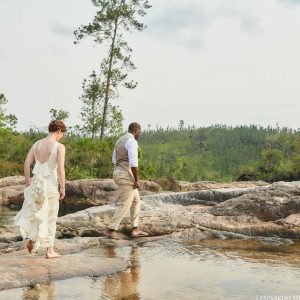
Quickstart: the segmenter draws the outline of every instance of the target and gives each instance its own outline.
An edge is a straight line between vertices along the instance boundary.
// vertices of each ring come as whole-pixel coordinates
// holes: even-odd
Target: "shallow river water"
[[[19,211],[9,209],[9,208],[0,205],[0,226],[3,225],[8,225],[12,224],[13,220],[13,218],[18,212]]]
[[[118,274],[91,278],[87,277],[49,282],[30,287],[14,289],[0,292],[0,299],[86,299],[90,300],[95,299],[192,299],[274,299],[269,297],[281,296],[290,298],[277,298],[277,299],[300,300],[300,242],[290,246],[270,246],[253,241],[231,240],[183,241],[162,240],[158,241],[151,241],[135,246],[103,246],[85,251],[82,255],[96,256],[102,259],[109,257],[121,257],[131,262],[132,268]]]

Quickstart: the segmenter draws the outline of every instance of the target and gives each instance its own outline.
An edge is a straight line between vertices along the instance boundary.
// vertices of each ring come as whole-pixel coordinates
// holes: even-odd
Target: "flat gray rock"
[[[47,259],[43,256],[32,256],[29,254],[22,256],[15,257],[9,256],[0,256],[0,290],[29,286],[39,283],[55,280],[66,279],[75,277],[90,276],[98,276],[115,273],[125,270],[129,265],[129,263],[117,258],[102,258],[85,256],[82,253],[74,255],[65,255],[60,258],[54,259]]]

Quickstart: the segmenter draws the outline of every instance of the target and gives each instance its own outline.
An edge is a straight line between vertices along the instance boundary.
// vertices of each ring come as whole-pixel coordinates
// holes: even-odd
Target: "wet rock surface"
[[[76,239],[56,241],[56,250],[64,256],[56,259],[46,259],[44,253],[46,249],[40,249],[37,255],[33,256],[25,250],[25,242],[14,242],[14,252],[0,255],[0,290],[8,289],[17,287],[30,286],[38,283],[47,282],[53,280],[85,276],[98,276],[110,274],[122,271],[129,267],[128,262],[119,258],[108,258],[102,259],[85,255],[85,249],[101,245],[99,239],[91,238],[74,238]]]

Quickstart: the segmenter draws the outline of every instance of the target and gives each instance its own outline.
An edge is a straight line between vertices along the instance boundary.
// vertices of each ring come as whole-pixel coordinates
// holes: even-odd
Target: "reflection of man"
[[[113,276],[106,277],[103,283],[103,295],[107,296],[111,299],[128,299],[137,300],[141,299],[141,298],[138,292],[139,281],[140,279],[141,267],[139,261],[139,247],[132,246],[129,260],[131,264],[129,271],[125,271],[117,274]],[[108,257],[117,257],[117,255],[114,246],[107,248],[108,253]]]
[[[129,208],[130,208],[130,213],[132,226],[131,237],[147,236],[148,234],[140,230],[138,226],[140,207],[140,199],[138,189],[140,185],[139,181],[138,166],[138,145],[137,140],[141,133],[141,126],[137,123],[131,123],[126,134],[119,138],[115,145],[112,160],[115,167],[113,175],[114,180],[118,184],[120,193],[119,200],[120,204],[111,220],[105,233],[106,236],[115,239],[121,239],[121,235],[116,231]]]

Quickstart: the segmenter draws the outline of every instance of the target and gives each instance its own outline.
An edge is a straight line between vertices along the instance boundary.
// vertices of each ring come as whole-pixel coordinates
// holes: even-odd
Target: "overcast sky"
[[[125,118],[125,125],[132,121],[139,121],[145,128],[147,125],[176,126],[182,118],[187,124],[202,126],[218,123],[231,125],[246,124],[277,125],[299,128],[300,96],[300,0],[151,0],[152,8],[144,20],[148,27],[143,33],[134,33],[128,40],[134,50],[133,59],[138,69],[129,76],[140,83],[134,91],[121,90],[119,102]],[[45,126],[49,121],[49,108],[61,108],[70,112],[69,126],[80,122],[79,118],[81,103],[78,98],[82,93],[81,82],[101,63],[104,53],[90,41],[84,40],[78,45],[73,44],[74,39],[73,32],[79,25],[88,23],[94,16],[96,9],[89,0],[0,0],[0,93],[4,93],[10,102],[7,108],[10,112],[16,114],[19,120],[18,129],[27,129],[31,126]]]

